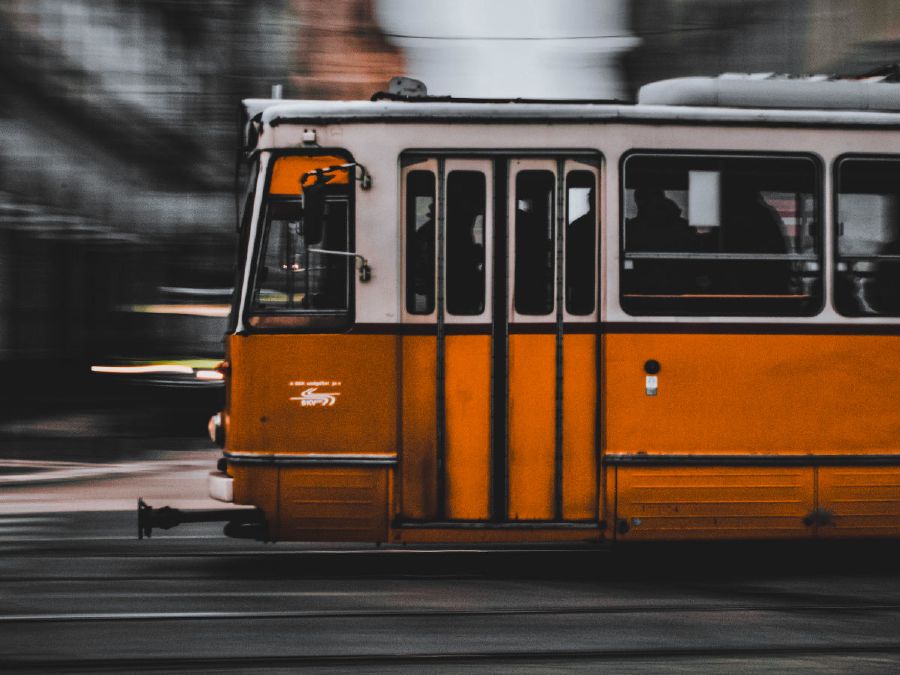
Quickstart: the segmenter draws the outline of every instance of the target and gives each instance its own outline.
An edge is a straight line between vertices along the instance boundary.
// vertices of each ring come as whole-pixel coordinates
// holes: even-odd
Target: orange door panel
[[[483,520],[488,518],[490,486],[490,388],[491,354],[490,336],[476,335],[446,336],[445,397],[446,423],[446,498],[448,519]]]
[[[400,461],[401,481],[401,514],[404,518],[415,520],[433,519],[437,511],[435,484],[437,477],[436,446],[436,336],[404,336],[403,340],[402,365],[402,422],[401,429],[402,453]]]
[[[556,384],[556,336],[545,334],[514,334],[509,336],[509,432],[508,436],[509,516],[510,520],[551,520],[554,516],[555,474]]]
[[[563,464],[563,519],[568,520],[586,520],[596,518],[598,509],[598,481],[596,432],[597,390],[596,335],[565,335],[563,343]]]
[[[380,335],[252,335],[230,337],[231,378],[232,382],[229,422],[226,437],[226,450],[270,453],[341,453],[394,454],[396,450],[396,353],[400,338]]]

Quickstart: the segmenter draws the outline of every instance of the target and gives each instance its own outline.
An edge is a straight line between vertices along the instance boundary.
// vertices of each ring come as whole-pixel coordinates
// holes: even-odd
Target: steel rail
[[[0,658],[0,669],[9,671],[64,672],[138,672],[145,671],[232,670],[249,671],[278,668],[343,666],[348,667],[378,666],[382,667],[420,665],[424,667],[457,664],[527,663],[562,661],[620,661],[708,659],[776,659],[780,657],[832,657],[877,654],[900,655],[900,641],[887,643],[823,645],[818,643],[787,646],[736,647],[732,646],[695,648],[605,649],[563,650],[504,650],[475,652],[375,653],[354,655],[342,654],[308,655],[300,654],[278,656],[262,655],[191,657],[148,656],[137,658],[76,658],[40,659]]]
[[[0,625],[18,624],[124,622],[263,620],[281,619],[322,620],[365,618],[408,618],[573,615],[672,614],[706,614],[722,612],[801,614],[824,612],[900,612],[900,603],[852,603],[828,602],[822,603],[753,605],[693,604],[660,606],[626,605],[606,607],[500,608],[447,610],[442,608],[407,610],[317,610],[142,612],[12,614],[0,615]]]

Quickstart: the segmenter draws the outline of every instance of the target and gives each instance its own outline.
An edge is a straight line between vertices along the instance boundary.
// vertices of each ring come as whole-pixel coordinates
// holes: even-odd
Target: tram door
[[[598,518],[597,424],[598,396],[598,203],[599,164],[590,157],[472,158],[407,156],[403,163],[404,319],[401,414],[400,521],[497,523],[590,521]]]

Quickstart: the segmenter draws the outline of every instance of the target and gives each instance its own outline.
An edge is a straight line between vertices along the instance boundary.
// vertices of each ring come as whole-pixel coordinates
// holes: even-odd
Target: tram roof
[[[877,77],[858,79],[835,79],[824,76],[790,77],[764,73],[755,75],[739,74],[727,74],[716,77],[687,77],[664,80],[648,84],[640,89],[638,100],[640,104],[673,105],[711,107],[796,109],[899,112],[900,108],[900,84]]]
[[[425,103],[346,101],[314,101],[260,100],[246,100],[250,119],[257,117],[267,126],[310,123],[395,121],[400,122],[570,122],[707,123],[769,125],[838,126],[900,126],[900,112],[845,110],[738,108],[638,104],[632,105],[591,104],[479,103]]]
[[[836,80],[819,77],[796,78],[750,75],[726,75],[717,77],[678,78],[651,83],[641,88],[637,103],[568,101],[502,101],[430,97],[367,101],[334,101],[250,99],[244,101],[246,119],[257,119],[265,125],[392,122],[501,123],[581,122],[671,124],[725,124],[761,126],[900,127],[900,84],[871,79],[861,80]]]

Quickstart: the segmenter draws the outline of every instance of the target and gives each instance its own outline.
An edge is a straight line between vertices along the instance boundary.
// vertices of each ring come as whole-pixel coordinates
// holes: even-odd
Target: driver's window
[[[341,312],[349,309],[349,281],[352,258],[318,252],[319,250],[348,251],[348,205],[346,199],[328,199],[324,202],[321,223],[306,223],[299,200],[271,203],[267,212],[263,242],[263,253],[260,259],[254,287],[252,306],[254,310],[282,312]]]
[[[352,253],[352,181],[349,171],[339,169],[350,158],[333,155],[290,155],[275,157],[267,183],[266,197],[257,230],[254,271],[247,304],[247,323],[250,327],[322,330],[344,329],[352,319],[353,272],[355,259]]]

